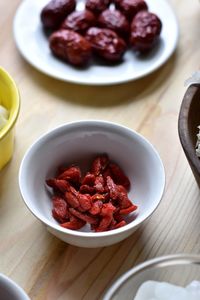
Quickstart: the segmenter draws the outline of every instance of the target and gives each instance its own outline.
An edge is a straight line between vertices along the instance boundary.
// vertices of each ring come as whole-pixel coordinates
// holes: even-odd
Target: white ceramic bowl
[[[124,299],[129,300],[133,300],[140,286],[145,282],[151,280],[161,282],[166,282],[170,283],[174,285],[181,286],[185,287],[193,281],[200,281],[200,255],[184,254],[172,254],[174,255],[169,255],[152,259],[144,262],[136,266],[124,274],[114,282],[105,294],[102,300],[120,300]]]
[[[165,181],[165,175],[162,162],[158,154],[151,144],[143,137],[137,133],[125,127],[113,123],[102,121],[79,121],[63,125],[51,131],[40,138],[29,148],[22,161],[19,174],[19,184],[22,196],[25,203],[33,214],[46,225],[49,231],[65,242],[78,246],[85,247],[97,247],[108,246],[118,242],[126,238],[134,232],[139,225],[151,215],[158,205],[161,199],[163,193]],[[129,194],[129,197],[139,208],[135,219],[135,213],[130,214],[128,218],[128,224],[121,228],[105,232],[93,233],[86,227],[78,231],[74,231],[62,228],[54,219],[51,214],[52,206],[51,200],[48,192],[45,186],[45,180],[54,176],[56,170],[59,165],[77,163],[83,169],[88,170],[92,160],[96,154],[108,153],[110,159],[119,164],[129,178],[132,184]]]
[[[3,300],[30,300],[30,299],[26,294],[21,287],[20,287],[13,281],[4,275],[0,273],[0,299]]]

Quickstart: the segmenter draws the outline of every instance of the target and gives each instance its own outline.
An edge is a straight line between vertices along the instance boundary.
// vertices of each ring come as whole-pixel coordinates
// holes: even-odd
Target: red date
[[[86,0],[86,8],[91,11],[95,14],[99,14],[107,8],[108,8],[109,4],[110,4],[110,0]]]
[[[146,11],[142,11],[137,14],[134,18],[131,24],[131,33],[130,42],[134,50],[136,50],[143,53],[148,51],[152,49],[157,41],[159,37],[162,28],[162,24],[159,18],[154,14]]]
[[[94,26],[96,22],[96,19],[94,15],[91,11],[87,10],[83,10],[85,11],[77,11],[73,12],[69,15],[67,17],[62,24],[61,28],[66,29],[72,30],[81,33],[85,33],[86,30],[90,27]]]
[[[130,20],[132,20],[132,19],[139,11],[148,10],[148,7],[145,1],[143,0],[115,0],[115,4],[118,9],[121,10],[124,15]]]
[[[75,4],[76,6],[75,0],[52,0],[42,9],[41,14],[41,20],[44,27],[48,29],[57,29],[61,24],[68,14],[70,14],[75,8]]]
[[[67,61],[73,65],[79,66],[83,65],[87,63],[91,57],[92,52],[91,51],[91,46],[90,44],[84,37],[74,31],[63,29],[60,30],[55,32],[51,35],[49,40],[50,44],[50,48],[54,55],[58,57],[63,60]]]
[[[127,38],[129,31],[129,24],[125,16],[118,10],[113,10],[107,9],[101,13],[98,19],[98,23],[100,26],[101,27],[110,29],[116,32],[116,33],[124,38]]]
[[[145,0],[85,0],[85,10],[75,10],[76,6],[76,0],[51,0],[42,10],[40,16],[43,27],[51,32],[49,40],[49,46],[53,55],[65,62],[76,67],[86,67],[93,56],[101,58],[93,61],[97,63],[107,63],[109,65],[122,62],[123,56],[128,47],[131,46],[134,51],[144,53],[152,49],[158,40],[162,26],[160,19],[154,14],[148,12],[148,6]],[[95,161],[90,173],[96,176],[102,171],[103,164],[100,157],[98,162]],[[106,179],[106,174],[110,175],[109,170],[103,167],[105,171],[100,174]],[[85,183],[84,186],[91,186],[91,184]],[[119,184],[126,186],[127,182]],[[59,179],[63,179],[64,173]],[[92,194],[93,192],[87,192]]]
[[[122,39],[113,31],[109,29],[103,29],[95,27],[92,27],[87,31],[86,36],[87,40],[91,43],[92,47],[97,54],[108,61],[112,62],[116,62],[121,60],[124,53],[126,49],[126,45],[123,39]]]

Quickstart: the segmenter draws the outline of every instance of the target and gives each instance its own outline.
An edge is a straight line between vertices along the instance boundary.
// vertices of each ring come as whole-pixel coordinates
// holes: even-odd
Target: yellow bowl
[[[11,77],[4,69],[0,67],[0,105],[3,105],[9,112],[9,118],[7,123],[0,131],[0,169],[2,169],[5,164],[11,159],[13,153],[14,143],[14,126],[16,122],[19,113],[20,105],[20,98],[18,90],[14,81]]]

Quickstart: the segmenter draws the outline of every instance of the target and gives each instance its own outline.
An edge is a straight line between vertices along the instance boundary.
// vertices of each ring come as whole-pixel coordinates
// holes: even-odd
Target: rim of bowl
[[[10,88],[11,88],[13,93],[14,99],[14,106],[13,104],[14,110],[12,116],[8,120],[7,124],[0,130],[0,140],[2,140],[11,129],[12,129],[16,122],[19,114],[20,106],[20,95],[18,89],[14,80],[10,75],[4,68],[0,67],[0,80],[2,76],[6,81],[9,84],[11,84]]]
[[[21,295],[17,295],[21,297],[23,296],[23,299],[21,300],[25,299],[23,300],[30,300],[29,296],[28,296],[22,288],[14,281],[8,277],[1,273],[0,274],[0,279],[2,278],[6,285],[9,284],[13,287],[12,288],[17,290],[17,294],[18,293]]]
[[[196,83],[198,84],[191,84],[187,89],[183,98],[180,109],[179,113],[178,122],[178,129],[179,137],[181,144],[186,156],[188,159],[193,168],[195,168],[200,175],[200,168],[199,159],[195,153],[195,147],[193,147],[190,136],[189,131],[189,124],[188,126],[189,120],[189,115],[191,111],[191,107],[195,99],[196,94],[198,93],[200,88],[200,84]],[[184,110],[187,109],[189,110]]]
[[[200,255],[192,254],[184,254],[178,253],[180,254],[173,254],[162,256],[156,258],[150,259],[144,262],[137,265],[119,277],[110,287],[106,292],[104,295],[102,300],[110,300],[111,298],[115,293],[121,286],[123,284],[130,278],[133,276],[138,274],[146,270],[150,267],[154,268],[157,267],[171,266],[179,264],[179,265],[186,264],[196,264],[200,265]]]
[[[48,132],[40,136],[27,150],[21,162],[20,166],[18,179],[20,190],[21,195],[24,202],[27,207],[36,218],[51,228],[58,231],[72,236],[87,237],[98,237],[113,236],[131,229],[132,228],[137,226],[150,217],[157,208],[161,201],[164,192],[165,184],[165,171],[164,166],[160,157],[157,151],[151,143],[144,137],[140,134],[133,130],[123,125],[108,121],[100,120],[81,120],[65,123],[54,128]],[[149,214],[145,215],[139,222],[137,218],[135,220],[124,226],[113,230],[101,232],[95,233],[97,232],[85,232],[73,230],[62,228],[59,224],[55,224],[43,217],[43,215],[39,213],[32,207],[26,202],[28,202],[25,198],[23,194],[23,187],[22,180],[23,166],[32,149],[37,146],[37,144],[45,138],[48,138],[55,134],[66,127],[71,128],[75,127],[83,125],[83,124],[89,126],[93,125],[102,127],[103,126],[108,126],[108,127],[112,126],[118,130],[116,131],[122,130],[120,131],[125,131],[131,135],[135,135],[137,136],[152,149],[158,160],[161,171],[162,177],[162,185],[160,191],[159,199]]]

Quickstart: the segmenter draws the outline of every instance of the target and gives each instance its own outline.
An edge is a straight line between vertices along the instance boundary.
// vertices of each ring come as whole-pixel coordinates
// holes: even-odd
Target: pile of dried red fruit
[[[77,66],[85,65],[89,61],[94,53],[108,62],[117,62],[121,60],[127,48],[131,46],[133,50],[143,53],[148,51],[153,48],[159,37],[162,26],[160,19],[154,14],[148,11],[148,6],[144,0],[86,0],[85,10],[81,11],[75,11],[76,5],[76,0],[51,0],[43,9],[41,13],[41,20],[44,28],[49,29],[54,32],[50,36],[49,40],[50,48],[54,55],[67,62]]]
[[[127,193],[130,187],[130,181],[118,165],[110,161],[107,155],[102,155],[95,158],[92,164],[90,171],[82,178],[80,167],[76,166],[72,166],[65,168],[59,168],[58,174],[55,178],[46,180],[47,185],[53,189],[53,194],[52,198],[53,204],[53,208],[52,213],[54,218],[60,223],[62,227],[70,229],[77,230],[84,226],[88,222],[90,225],[92,230],[98,232],[116,229],[127,224],[123,217],[137,209],[137,206],[132,203],[129,199]]]

